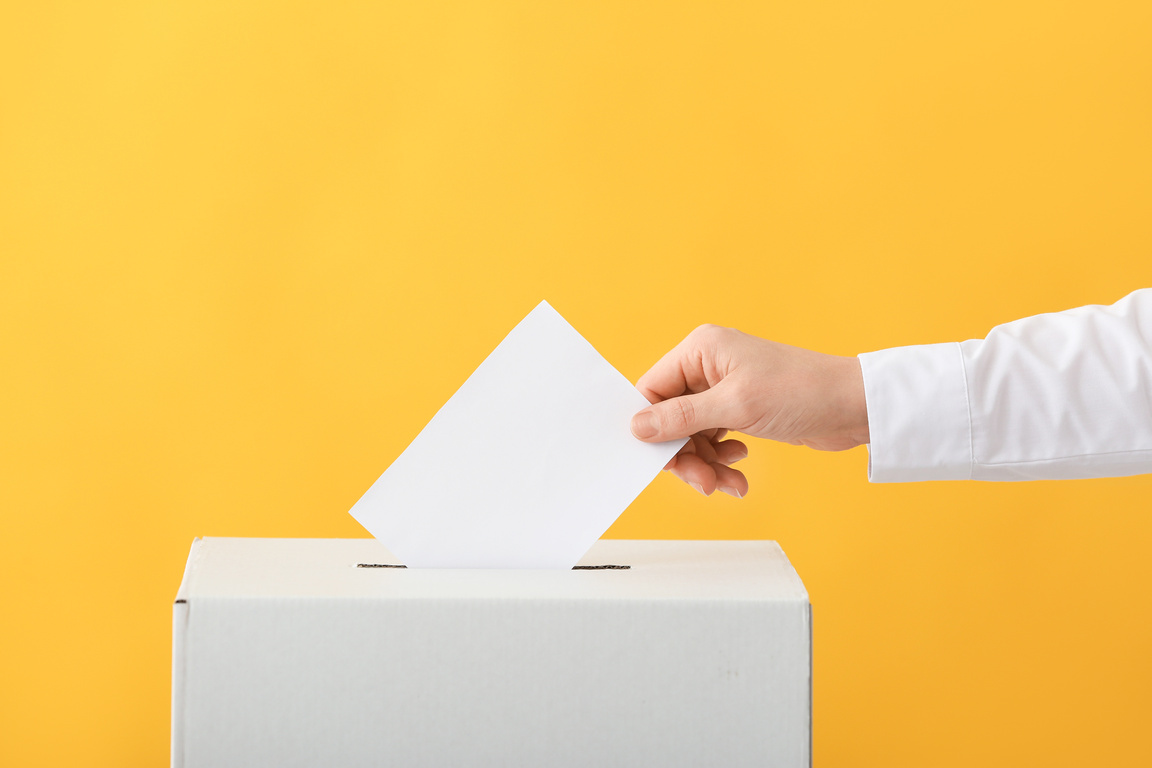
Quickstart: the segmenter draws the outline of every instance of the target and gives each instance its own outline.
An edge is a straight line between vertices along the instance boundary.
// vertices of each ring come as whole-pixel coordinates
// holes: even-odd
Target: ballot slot
[[[581,565],[573,566],[571,570],[578,571],[622,570],[627,570],[631,569],[631,565],[611,564],[603,564],[599,565]],[[407,565],[399,564],[365,563],[358,563],[356,567],[366,569],[406,569]]]

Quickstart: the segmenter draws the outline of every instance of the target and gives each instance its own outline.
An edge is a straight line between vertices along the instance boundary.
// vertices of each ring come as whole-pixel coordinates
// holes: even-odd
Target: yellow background
[[[1088,303],[1109,303],[1152,281],[1152,3],[1138,2],[494,2],[287,3],[185,2],[67,4],[6,1],[0,11],[0,688],[0,765],[158,766],[167,763],[171,603],[194,535],[349,537],[366,535],[345,512],[515,322],[545,297],[631,380],[702,321],[843,355],[897,345],[981,337],[997,322]],[[815,608],[815,758],[818,766],[1139,765],[1152,762],[1152,477],[1064,483],[868,485],[865,449],[834,455],[756,441],[745,467],[753,486],[747,499],[705,498],[663,474],[609,532],[616,537],[777,538],[807,583]]]

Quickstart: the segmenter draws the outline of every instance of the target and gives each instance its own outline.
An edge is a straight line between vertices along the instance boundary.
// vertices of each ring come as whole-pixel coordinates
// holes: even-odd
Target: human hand
[[[828,355],[754,337],[733,329],[709,325],[698,327],[640,378],[636,386],[653,405],[638,412],[631,420],[631,430],[639,440],[658,442],[688,437],[689,441],[665,468],[707,496],[717,489],[741,499],[749,490],[746,477],[730,465],[747,456],[747,446],[739,440],[724,439],[729,431],[825,450],[845,450],[868,442],[868,422],[860,362],[855,358]]]

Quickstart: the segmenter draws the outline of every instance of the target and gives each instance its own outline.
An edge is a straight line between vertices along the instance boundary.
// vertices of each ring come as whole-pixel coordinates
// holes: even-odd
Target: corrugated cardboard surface
[[[579,571],[417,570],[358,568],[356,564],[396,562],[373,540],[202,539],[193,548],[174,617],[173,764],[177,766],[372,766],[809,765],[810,756],[811,610],[804,587],[775,542],[600,541],[589,553],[584,564],[628,564],[628,570]]]

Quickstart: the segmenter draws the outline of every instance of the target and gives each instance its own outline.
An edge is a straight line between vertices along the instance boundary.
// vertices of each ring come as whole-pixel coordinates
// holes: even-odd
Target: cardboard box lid
[[[636,600],[732,600],[809,602],[806,590],[781,548],[773,541],[670,541],[598,540],[580,565],[628,565],[628,569],[582,570],[421,570],[359,566],[398,564],[397,560],[375,539],[289,539],[209,537],[195,540],[176,601],[193,602],[200,597],[223,598],[435,599]]]

